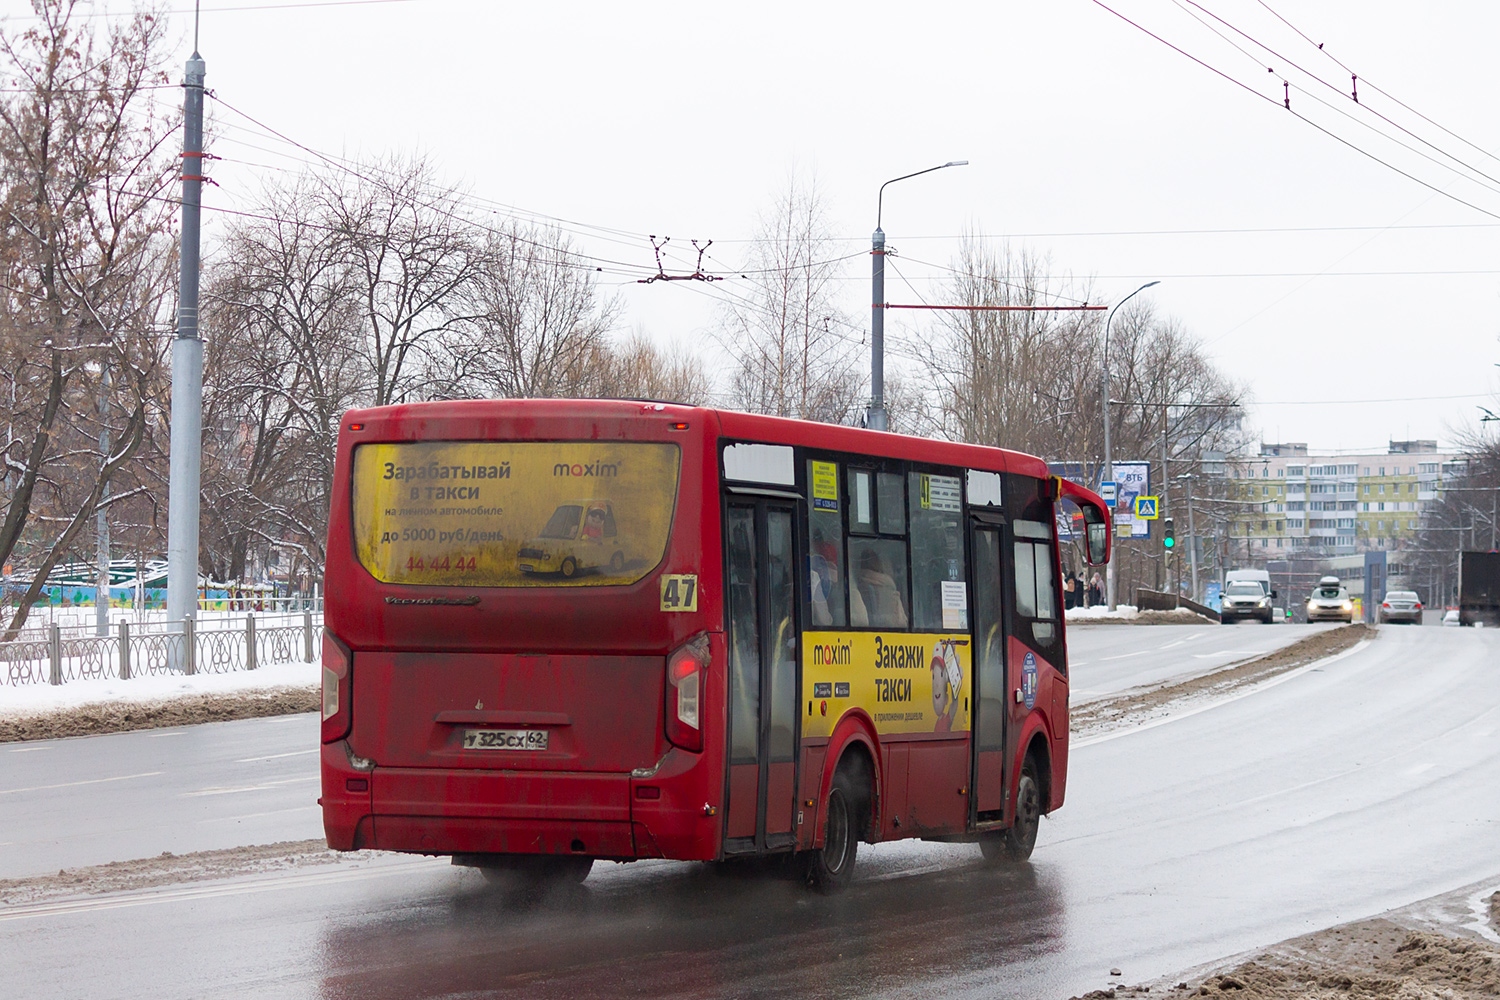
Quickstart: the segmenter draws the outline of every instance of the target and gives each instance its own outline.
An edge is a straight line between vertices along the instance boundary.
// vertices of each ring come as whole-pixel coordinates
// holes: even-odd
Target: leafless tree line
[[[1400,558],[1406,567],[1406,575],[1428,604],[1439,606],[1456,601],[1461,551],[1468,550],[1490,551],[1500,539],[1500,463],[1500,439],[1481,428],[1458,433],[1458,449],[1468,457],[1463,474],[1443,477],[1443,490],[1436,500],[1425,506],[1416,537]]]
[[[420,157],[396,157],[355,170],[333,168],[265,186],[254,210],[231,218],[204,257],[202,327],[206,335],[201,572],[219,581],[251,578],[271,569],[310,582],[321,574],[333,454],[340,417],[348,408],[436,398],[614,396],[713,402],[769,414],[842,423],[860,423],[868,396],[862,319],[843,312],[838,283],[856,262],[832,237],[824,196],[814,181],[793,177],[762,217],[735,284],[725,283],[712,337],[726,363],[711,368],[692,351],[661,349],[641,330],[622,336],[621,309],[564,231],[521,222],[490,223]],[[164,549],[170,382],[165,366],[175,295],[175,121],[155,114],[142,91],[167,83],[161,21],[148,13],[109,22],[80,18],[79,0],[37,0],[40,22],[28,31],[0,35],[0,137],[5,165],[0,170],[0,403],[7,411],[0,554],[36,581],[13,626],[54,564],[94,557],[89,522],[100,503],[109,503],[118,553],[153,555]],[[894,349],[885,395],[897,430],[1015,448],[1095,470],[1101,457],[1103,326],[1099,313],[973,310],[935,315]],[[1206,452],[1238,445],[1238,410],[1189,408],[1187,403],[1232,403],[1245,397],[1179,325],[1139,306],[1116,315],[1109,342],[1116,458],[1157,458],[1164,430],[1177,474]],[[1091,298],[1088,284],[1051,281],[1042,260],[966,238],[941,298],[949,304],[1038,306]]]

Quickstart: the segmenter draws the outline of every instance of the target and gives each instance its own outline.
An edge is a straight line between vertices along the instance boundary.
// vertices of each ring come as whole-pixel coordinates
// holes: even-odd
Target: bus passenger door
[[[798,669],[799,632],[796,617],[796,505],[779,500],[730,497],[726,506],[725,561],[728,581],[729,715],[729,766],[724,851],[728,854],[783,849],[796,843],[795,808],[798,731]]]
[[[1005,729],[1008,705],[1004,631],[1001,526],[997,521],[976,517],[971,522],[971,538],[974,615],[973,625],[974,659],[974,744],[975,750],[974,805],[979,823],[998,821],[1003,818],[1005,795],[1004,765]]]

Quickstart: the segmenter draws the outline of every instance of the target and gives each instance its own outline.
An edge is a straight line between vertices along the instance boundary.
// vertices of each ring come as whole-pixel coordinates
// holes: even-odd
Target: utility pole
[[[201,189],[204,180],[203,121],[205,62],[197,51],[195,27],[195,50],[187,62],[184,83],[184,149],[182,155],[182,209],[180,289],[176,333],[172,348],[172,403],[169,478],[169,518],[167,619],[173,622],[196,617],[198,598],[199,508],[201,445],[203,343],[199,334],[199,264]]]
[[[96,551],[98,575],[95,598],[96,612],[96,635],[103,638],[109,634],[110,576],[109,572],[110,552],[110,529],[107,508],[109,485],[106,481],[96,513]],[[107,354],[101,365],[101,384],[98,407],[100,425],[99,446],[101,466],[108,463],[110,445],[108,425],[109,409],[110,374]]]
[[[950,167],[967,165],[969,161],[960,159],[897,177],[882,183],[877,194],[877,225],[872,235],[872,248],[871,399],[866,418],[866,426],[870,429],[883,431],[888,429],[888,418],[884,400],[884,315],[886,308],[884,288],[885,235],[881,226],[884,188],[892,183]]]

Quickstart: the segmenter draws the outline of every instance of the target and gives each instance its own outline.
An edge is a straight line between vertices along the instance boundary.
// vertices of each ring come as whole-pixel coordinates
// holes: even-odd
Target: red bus
[[[1041,459],[1004,450],[713,409],[630,401],[506,400],[426,403],[349,411],[341,427],[327,551],[320,798],[329,847],[449,855],[494,877],[585,878],[595,859],[665,858],[709,861],[796,851],[811,885],[830,890],[848,882],[859,844],[911,837],[978,842],[988,859],[1026,859],[1042,816],[1063,804],[1068,748],[1068,670],[1059,578],[1059,524],[1091,565],[1107,558],[1109,523],[1100,498],[1050,474]]]

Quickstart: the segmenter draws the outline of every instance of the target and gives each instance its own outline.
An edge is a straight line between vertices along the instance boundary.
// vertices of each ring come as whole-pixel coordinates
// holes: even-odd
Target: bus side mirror
[[[1277,599],[1278,594],[1276,590],[1272,589],[1269,595],[1270,599],[1274,600]]]
[[[1081,505],[1085,523],[1088,561],[1092,566],[1107,563],[1109,556],[1107,545],[1108,529],[1103,513],[1091,504]]]

